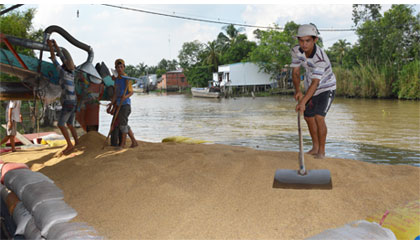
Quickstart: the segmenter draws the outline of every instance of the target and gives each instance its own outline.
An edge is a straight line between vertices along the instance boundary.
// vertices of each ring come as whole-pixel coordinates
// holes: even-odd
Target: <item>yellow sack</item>
[[[366,220],[371,222],[375,222],[380,224],[384,227],[390,229],[395,235],[398,240],[420,240],[420,200],[415,201],[408,202],[403,205],[391,210],[386,210],[367,217]]]
[[[43,140],[42,139],[41,144],[47,144],[51,147],[63,146],[67,144],[66,140],[64,139],[62,140]],[[72,140],[71,141],[74,145],[74,141]]]
[[[210,141],[201,140],[189,138],[190,137],[178,136],[174,136],[172,137],[168,137],[163,139],[162,142],[172,142],[183,143],[196,144],[209,143]]]

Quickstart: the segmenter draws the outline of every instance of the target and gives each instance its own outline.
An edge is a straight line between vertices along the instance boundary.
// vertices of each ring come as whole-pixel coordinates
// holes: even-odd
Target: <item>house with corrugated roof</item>
[[[234,87],[248,90],[259,91],[268,89],[273,88],[278,86],[277,81],[271,78],[271,75],[260,70],[257,64],[250,62],[242,62],[238,63],[221,65],[218,68],[218,72],[213,74],[213,81],[221,87],[236,88]]]

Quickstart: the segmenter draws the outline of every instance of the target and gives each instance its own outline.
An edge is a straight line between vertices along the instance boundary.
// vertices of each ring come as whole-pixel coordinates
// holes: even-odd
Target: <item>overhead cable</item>
[[[16,4],[8,8],[3,10],[0,12],[0,16],[7,13],[12,10],[20,7],[24,5],[25,4]]]
[[[194,18],[190,17],[175,15],[168,14],[156,12],[145,10],[128,7],[114,5],[108,4],[101,4],[108,7],[110,7],[117,8],[127,10],[138,12],[163,16],[174,18],[183,19],[187,20],[203,22],[219,24],[240,26],[244,27],[259,28],[266,29],[270,29],[285,30],[283,29],[285,28],[281,27],[261,26],[245,24],[228,22],[219,21],[207,19]],[[351,28],[318,28],[319,31],[354,31],[357,29]]]

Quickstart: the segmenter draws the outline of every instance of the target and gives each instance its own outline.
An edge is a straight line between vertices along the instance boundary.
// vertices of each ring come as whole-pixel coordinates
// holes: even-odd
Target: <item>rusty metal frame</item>
[[[24,69],[29,70],[29,69],[23,61],[18,54],[14,49],[13,46],[12,46],[2,32],[1,34],[0,32],[0,40],[3,44],[3,41],[9,49],[13,54],[20,64]]]

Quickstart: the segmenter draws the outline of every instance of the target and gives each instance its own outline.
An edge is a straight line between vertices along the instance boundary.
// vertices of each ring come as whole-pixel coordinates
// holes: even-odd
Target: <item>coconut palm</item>
[[[345,54],[349,51],[350,47],[351,44],[344,39],[345,40],[341,39],[337,41],[339,42],[334,43],[331,49],[334,53],[336,53],[338,60],[340,65],[342,65],[343,58]]]
[[[206,44],[205,45],[205,60],[204,60],[206,64],[211,65],[212,69],[212,72],[217,72],[221,54],[221,52],[220,47],[217,42],[217,41],[210,41]]]
[[[230,47],[236,43],[238,41],[243,40],[243,38],[237,38],[241,36],[241,34],[239,34],[245,30],[243,27],[236,29],[235,26],[232,24],[225,26],[221,29],[225,30],[225,31],[227,35],[226,35],[222,32],[219,33],[217,39],[217,44],[224,50],[228,49]]]

